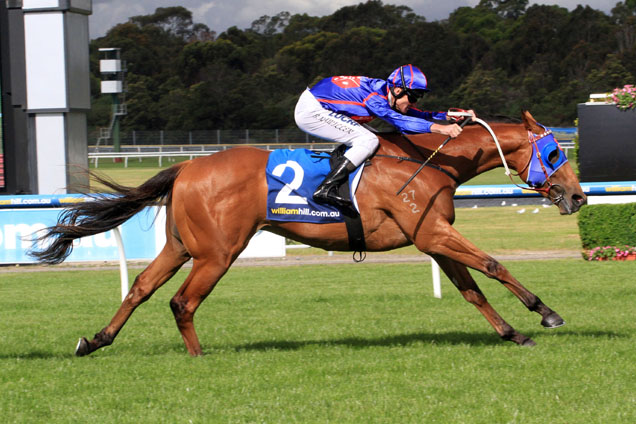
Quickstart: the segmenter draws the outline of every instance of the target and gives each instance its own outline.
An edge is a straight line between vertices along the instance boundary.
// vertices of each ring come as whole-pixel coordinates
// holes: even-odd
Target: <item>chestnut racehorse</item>
[[[42,238],[52,241],[47,247],[31,253],[43,263],[59,263],[70,254],[73,240],[113,229],[146,207],[162,200],[166,207],[166,243],[159,255],[136,278],[128,294],[109,324],[91,339],[81,338],[75,354],[82,356],[111,344],[135,309],[175,274],[186,261],[193,259],[192,269],[170,303],[179,330],[190,355],[201,355],[202,351],[193,323],[194,313],[258,230],[266,230],[325,250],[350,251],[345,223],[318,224],[277,222],[266,219],[267,188],[265,170],[269,152],[258,148],[239,147],[177,164],[159,173],[138,187],[130,188],[107,182],[117,195],[68,206],[56,226],[48,228]],[[431,161],[437,168],[425,167],[398,197],[395,193],[440,144],[441,136],[434,134],[411,135],[409,141],[399,134],[381,135],[379,149],[365,170],[356,193],[368,251],[385,251],[413,244],[421,251],[433,257],[467,301],[475,305],[502,338],[526,346],[535,344],[532,340],[516,331],[492,308],[466,268],[471,268],[499,281],[529,309],[541,315],[543,327],[552,328],[565,324],[562,318],[522,285],[498,261],[480,250],[452,227],[455,218],[453,196],[458,186],[479,174],[502,165],[496,146],[491,136],[482,126],[467,126],[461,135],[446,145]],[[544,132],[528,112],[523,112],[523,124],[491,124],[508,164],[525,182],[533,150],[527,131],[537,134]],[[586,203],[586,197],[569,163],[565,163],[543,185],[542,194],[558,206],[561,214],[572,214]]]

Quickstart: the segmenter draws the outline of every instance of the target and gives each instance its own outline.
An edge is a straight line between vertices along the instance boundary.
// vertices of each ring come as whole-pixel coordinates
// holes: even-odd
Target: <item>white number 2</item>
[[[284,187],[280,191],[276,197],[275,201],[276,203],[297,204],[308,204],[306,198],[299,196],[290,194],[293,190],[297,190],[302,184],[304,177],[304,171],[298,163],[294,161],[287,161],[285,164],[281,164],[275,167],[271,174],[277,177],[281,177],[286,168],[291,168],[294,173],[294,177],[291,183],[286,183]]]
[[[407,193],[411,193],[411,197],[406,193],[402,193],[403,201],[403,202],[407,203],[411,202],[409,205],[410,209],[411,207],[411,212],[415,214],[420,212],[415,202],[415,190],[411,190]]]

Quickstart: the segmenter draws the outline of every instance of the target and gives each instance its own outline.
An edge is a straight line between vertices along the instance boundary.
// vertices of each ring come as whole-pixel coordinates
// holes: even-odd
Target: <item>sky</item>
[[[243,29],[249,28],[252,22],[264,15],[273,16],[285,10],[292,14],[305,13],[311,16],[322,16],[329,15],[342,7],[359,4],[365,0],[182,0],[178,2],[174,0],[92,0],[93,12],[89,19],[89,27],[91,39],[103,36],[111,28],[117,24],[126,22],[131,16],[152,14],[157,7],[182,6],[193,12],[193,22],[206,24],[210,29],[218,34],[233,26]],[[459,7],[466,6],[474,7],[480,0],[383,0],[384,4],[404,5],[410,7],[417,15],[424,16],[428,22],[447,18],[450,13]],[[587,5],[608,14],[619,0],[569,0],[551,1],[530,1],[530,4],[554,4],[573,10],[578,4]]]

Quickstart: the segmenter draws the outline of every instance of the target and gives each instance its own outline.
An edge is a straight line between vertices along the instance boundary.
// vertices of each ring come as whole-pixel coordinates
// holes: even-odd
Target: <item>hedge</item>
[[[591,249],[600,246],[636,246],[636,203],[628,203],[630,204],[588,205],[580,210],[578,216],[578,222],[580,238],[584,249]]]

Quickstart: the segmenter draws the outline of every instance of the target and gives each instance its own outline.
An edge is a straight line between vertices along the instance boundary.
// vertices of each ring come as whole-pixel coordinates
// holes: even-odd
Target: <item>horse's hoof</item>
[[[82,337],[83,338],[80,338],[76,347],[75,354],[75,355],[79,357],[84,356],[89,354],[90,352],[88,341],[86,338]]]
[[[535,346],[536,344],[532,339],[522,334],[515,331],[510,332],[512,333],[508,333],[502,336],[502,339],[510,341],[520,346],[529,347]]]
[[[526,347],[532,347],[536,345],[536,344],[532,339],[528,338],[521,343],[521,346]]]
[[[542,319],[544,320],[541,321],[541,325],[545,327],[546,328],[556,328],[564,325],[566,323],[565,322],[556,312],[552,312],[552,313]]]

